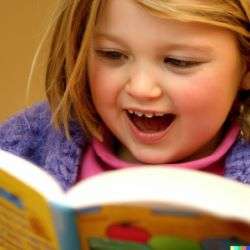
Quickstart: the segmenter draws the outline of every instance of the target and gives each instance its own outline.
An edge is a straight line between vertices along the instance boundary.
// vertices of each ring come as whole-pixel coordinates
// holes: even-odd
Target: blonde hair
[[[102,11],[102,7],[106,0],[66,0],[61,2],[56,15],[54,23],[52,26],[53,33],[46,75],[46,92],[53,116],[53,121],[56,127],[64,130],[68,138],[70,137],[70,128],[69,124],[72,120],[76,120],[87,133],[89,135],[101,138],[100,126],[101,122],[92,102],[88,84],[86,64],[89,46],[92,33],[94,29],[98,13]],[[249,33],[250,11],[250,5],[249,0],[197,0],[193,1],[175,0],[133,0],[151,13],[161,17],[175,19],[184,22],[194,21],[211,24],[231,30],[237,35],[239,41],[241,53],[246,58],[249,67],[250,55],[250,37]],[[245,138],[250,138],[250,127],[249,94],[247,93],[240,97],[241,101],[241,111],[238,115]]]

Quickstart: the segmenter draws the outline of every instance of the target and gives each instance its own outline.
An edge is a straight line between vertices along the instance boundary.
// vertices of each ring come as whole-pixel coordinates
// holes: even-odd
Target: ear
[[[250,90],[250,62],[248,61],[247,61],[244,67],[244,69],[245,67],[244,72],[241,83],[241,89],[244,90]]]
[[[241,84],[241,89],[246,90],[250,90],[250,72],[249,70],[244,74]]]

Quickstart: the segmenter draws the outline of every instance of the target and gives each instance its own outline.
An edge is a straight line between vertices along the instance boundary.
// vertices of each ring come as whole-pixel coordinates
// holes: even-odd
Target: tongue
[[[131,120],[137,128],[143,132],[149,133],[153,133],[162,131],[164,130],[170,125],[174,118],[174,115],[172,114],[165,114],[167,115],[157,117],[155,116],[151,118],[148,118],[144,116],[140,117],[136,115],[130,115],[130,118]]]

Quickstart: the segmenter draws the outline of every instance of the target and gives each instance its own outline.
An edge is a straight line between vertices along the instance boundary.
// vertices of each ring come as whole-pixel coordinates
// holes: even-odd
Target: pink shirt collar
[[[91,176],[102,172],[108,169],[109,170],[121,169],[135,166],[139,166],[139,164],[130,163],[122,160],[117,157],[106,144],[101,142],[96,139],[93,139],[92,142],[87,150],[82,162],[80,177],[80,179],[84,179]],[[223,160],[225,155],[233,144],[238,136],[239,132],[239,125],[236,123],[232,123],[234,124],[230,127],[221,143],[217,148],[212,154],[202,158],[196,160],[178,163],[172,164],[163,164],[166,166],[173,166],[181,168],[195,169],[200,170],[217,173],[218,174],[223,174],[223,163],[220,161]]]

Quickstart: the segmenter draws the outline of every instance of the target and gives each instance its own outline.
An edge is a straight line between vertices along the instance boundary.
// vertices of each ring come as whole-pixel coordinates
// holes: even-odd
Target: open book
[[[250,245],[250,186],[210,174],[195,171],[157,166],[138,167],[104,173],[81,182],[65,193],[51,176],[32,164],[20,158],[0,150],[0,249],[10,250],[19,249],[31,250],[29,249],[98,250],[205,250],[229,250],[231,245]]]

